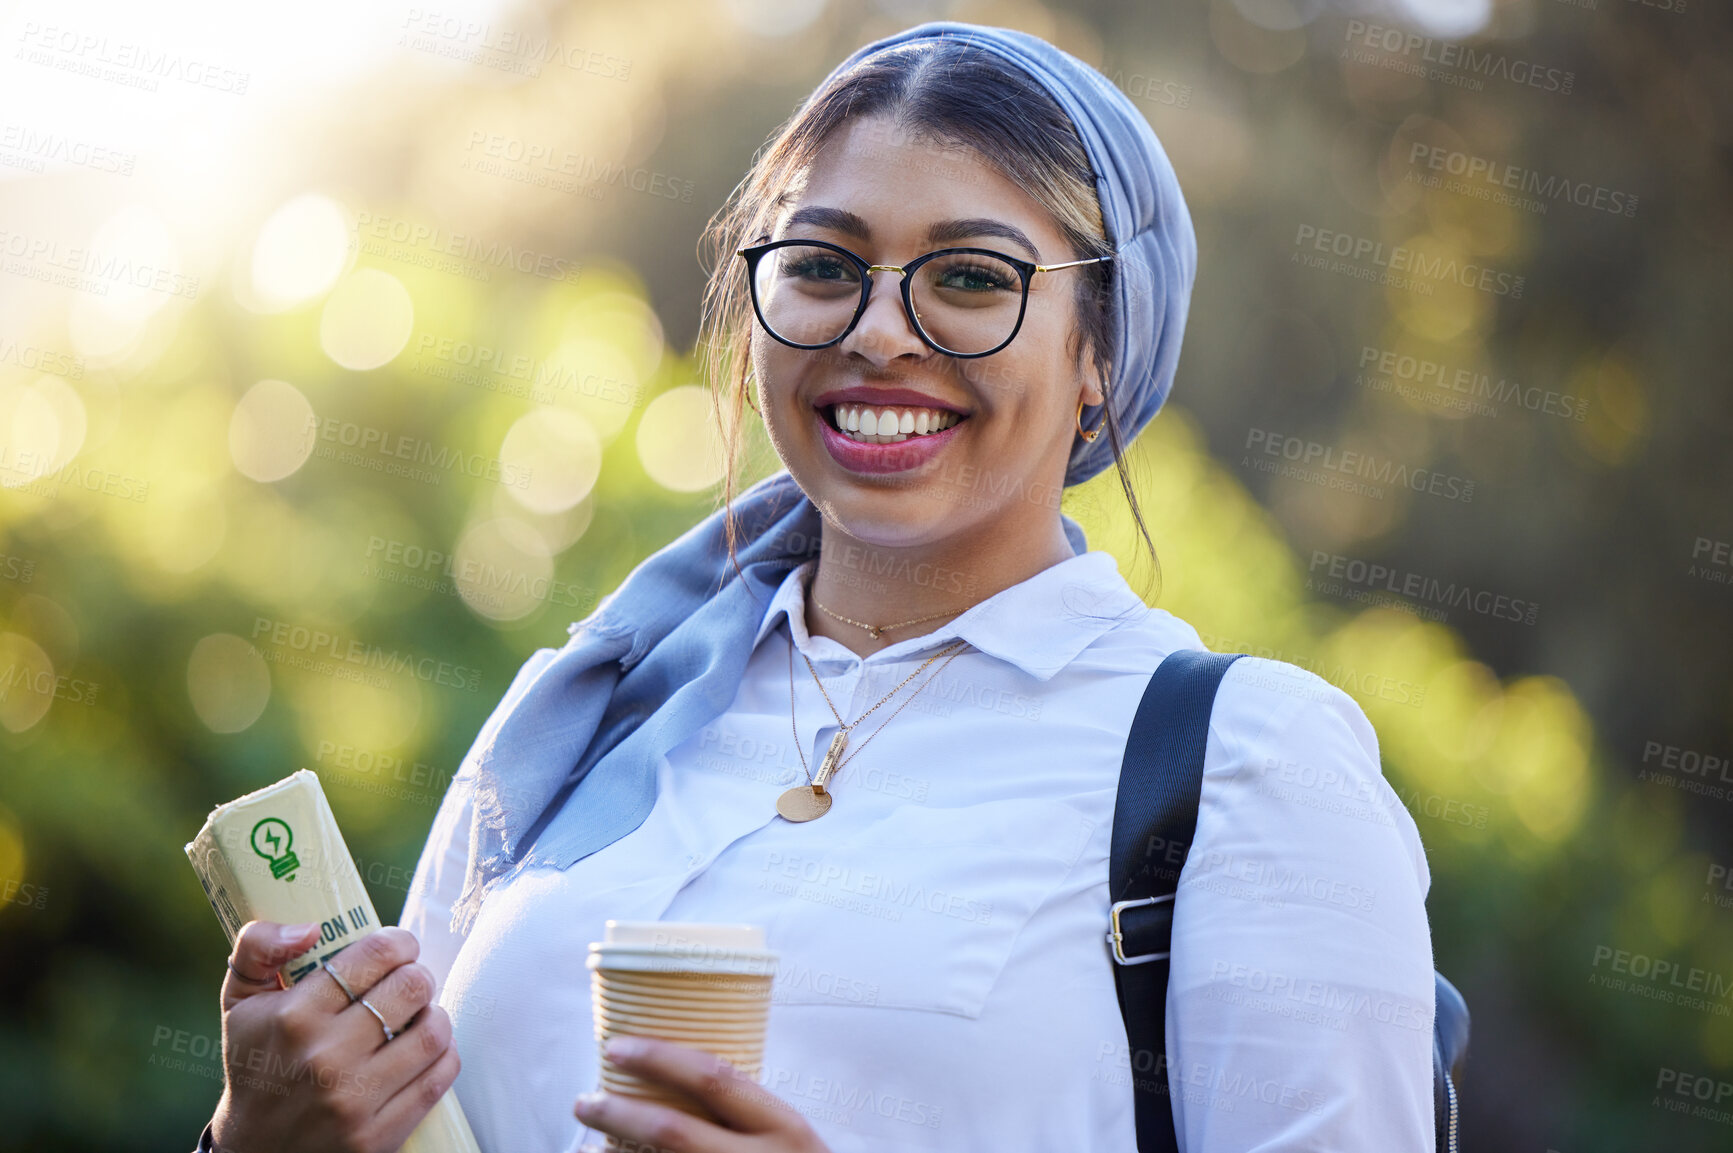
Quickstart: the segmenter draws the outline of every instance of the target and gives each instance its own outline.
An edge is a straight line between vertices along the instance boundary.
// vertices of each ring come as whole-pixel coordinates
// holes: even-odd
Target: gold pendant
[[[839,729],[822,760],[817,774],[813,779],[812,783],[815,788],[822,792],[827,783],[838,767],[847,744],[848,734],[847,729]]]
[[[788,820],[798,822],[809,821],[825,814],[831,807],[832,799],[825,786],[838,767],[847,744],[848,733],[847,729],[839,729],[826,752],[817,775],[809,786],[794,786],[783,792],[777,802],[778,812]]]
[[[831,808],[832,796],[818,785],[791,787],[780,795],[777,802],[777,809],[780,815],[792,822],[803,822],[812,820],[825,814]]]

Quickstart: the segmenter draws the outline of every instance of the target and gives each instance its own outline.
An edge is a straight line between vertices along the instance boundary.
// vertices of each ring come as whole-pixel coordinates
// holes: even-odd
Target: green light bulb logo
[[[274,817],[269,817],[259,821],[252,830],[251,843],[256,853],[270,862],[273,878],[293,881],[295,872],[300,866],[300,862],[292,850],[292,831],[286,822]]]

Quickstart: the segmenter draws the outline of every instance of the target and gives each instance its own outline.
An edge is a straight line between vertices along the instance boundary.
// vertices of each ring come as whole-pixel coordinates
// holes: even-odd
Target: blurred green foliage
[[[318,772],[382,916],[394,919],[442,788],[522,660],[580,618],[638,562],[713,509],[715,462],[691,349],[699,281],[692,245],[765,134],[848,49],[909,20],[838,9],[781,39],[730,24],[726,5],[649,4],[630,21],[594,5],[550,8],[550,26],[632,60],[631,81],[553,74],[526,90],[475,68],[412,85],[393,73],[302,115],[332,136],[268,193],[242,235],[211,237],[227,262],[195,302],[107,318],[118,352],[84,357],[89,371],[0,369],[0,418],[38,463],[0,460],[0,942],[0,1149],[189,1148],[216,1098],[222,934],[180,849],[213,805],[305,766]],[[1725,978],[1733,974],[1733,926],[1705,886],[1714,803],[1633,777],[1632,734],[1707,732],[1723,722],[1725,633],[1677,574],[1632,565],[1712,529],[1726,492],[1696,436],[1726,411],[1709,392],[1709,338],[1609,287],[1651,241],[1685,294],[1725,284],[1723,223],[1709,208],[1584,237],[1583,226],[1440,195],[1404,199],[1386,169],[1420,119],[1456,125],[1474,146],[1671,190],[1724,187],[1689,174],[1684,145],[1654,125],[1693,99],[1697,63],[1661,72],[1649,105],[1630,84],[1680,40],[1602,13],[1567,42],[1551,22],[1527,50],[1578,65],[1587,95],[1564,111],[1523,94],[1439,94],[1333,66],[1340,21],[1293,36],[1250,23],[1241,4],[955,8],[952,16],[1030,27],[1092,58],[1141,101],[1177,161],[1204,253],[1176,401],[1137,442],[1130,460],[1161,561],[1159,605],[1194,624],[1213,647],[1300,662],[1355,695],[1378,730],[1387,775],[1417,819],[1432,868],[1431,918],[1439,967],[1468,993],[1476,1022],[1466,1099],[1470,1148],[1722,1148],[1715,1124],[1674,1118],[1653,1104],[1659,1068],[1733,1078],[1733,1018],[1596,985],[1596,950],[1613,947]],[[1241,439],[1257,423],[1472,474],[1495,496],[1468,508],[1334,502],[1233,465]],[[1505,369],[1590,396],[1592,419],[1564,424],[1512,413],[1482,424],[1360,388],[1349,367],[1366,344]],[[1526,270],[1534,287],[1523,303],[1458,292],[1407,296],[1289,266],[1295,224],[1348,227]],[[1549,611],[1519,642],[1474,617],[1446,623],[1319,594],[1311,554],[1317,549],[1372,556],[1501,588],[1539,589]],[[697,186],[690,202],[612,184],[575,196],[475,166],[475,135],[552,141]],[[297,302],[261,300],[319,262],[316,225],[271,264],[259,231],[309,189],[344,223],[333,276]],[[1111,473],[1067,493],[1066,507],[1137,585],[1140,551]],[[1636,671],[1628,637],[1646,630],[1684,675]],[[103,344],[71,322],[30,336],[50,350]],[[1666,364],[1707,383],[1671,406],[1656,382]],[[1584,123],[1608,128],[1606,159],[1560,142]],[[776,466],[756,432],[746,480]],[[1600,567],[1617,592],[1603,599],[1581,570]]]

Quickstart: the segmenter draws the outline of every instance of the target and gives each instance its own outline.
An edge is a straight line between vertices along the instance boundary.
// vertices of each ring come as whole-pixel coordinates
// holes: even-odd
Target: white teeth
[[[867,443],[894,443],[912,436],[938,432],[950,427],[961,418],[956,413],[936,409],[877,409],[854,405],[835,405],[832,410],[835,425],[851,439]]]

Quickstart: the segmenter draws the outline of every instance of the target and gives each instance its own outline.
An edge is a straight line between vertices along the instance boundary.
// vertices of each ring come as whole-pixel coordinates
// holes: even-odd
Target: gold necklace
[[[968,646],[967,640],[958,639],[937,652],[852,723],[844,722],[805,654],[802,657],[838,723],[839,729],[826,752],[816,779],[807,763],[794,719],[793,662],[794,644],[791,630],[789,650],[791,725],[795,746],[808,780],[808,787],[793,786],[783,792],[777,800],[777,811],[786,819],[796,822],[809,821],[825,814],[831,807],[832,797],[825,787],[846,762],[842,756],[852,729],[940,657],[946,657],[946,665]],[[944,669],[942,664],[938,671],[918,688],[847,757],[849,761]]]
[[[813,598],[813,602],[819,609],[835,619],[865,629],[875,640],[880,639],[885,631],[899,628],[949,615],[959,615],[962,610],[948,610],[892,624],[877,626],[854,620],[827,608]]]

